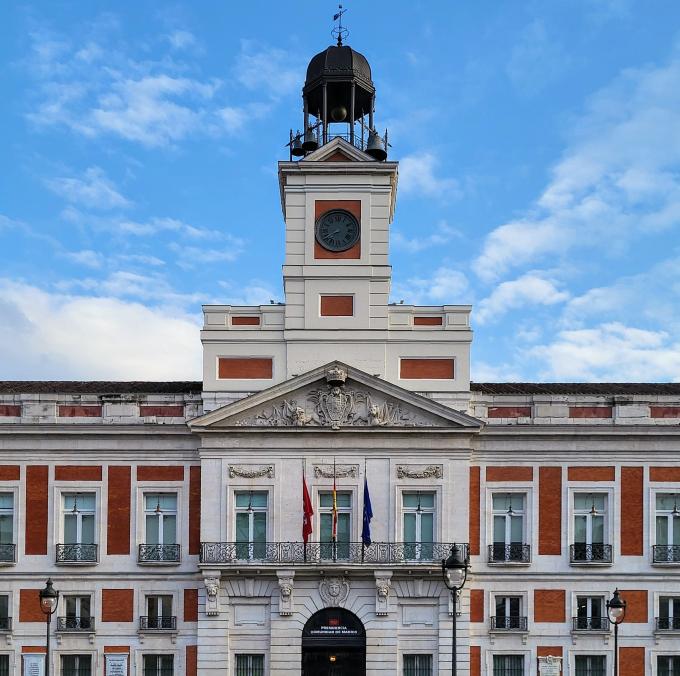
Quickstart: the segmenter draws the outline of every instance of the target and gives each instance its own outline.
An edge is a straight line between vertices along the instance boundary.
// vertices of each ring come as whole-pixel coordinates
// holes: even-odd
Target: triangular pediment
[[[316,150],[304,157],[300,162],[307,162],[312,161],[316,162],[335,161],[366,162],[376,162],[374,158],[362,151],[341,137],[336,137]]]
[[[240,400],[223,406],[189,422],[189,426],[196,431],[216,431],[228,428],[285,428],[302,430],[325,428],[337,430],[351,428],[356,430],[365,429],[443,428],[476,431],[484,424],[475,418],[340,362],[333,362]]]

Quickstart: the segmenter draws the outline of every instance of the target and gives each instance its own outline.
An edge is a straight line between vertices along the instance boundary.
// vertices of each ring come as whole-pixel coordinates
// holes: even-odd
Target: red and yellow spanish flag
[[[338,509],[337,508],[337,495],[335,475],[335,469],[334,472],[334,478],[332,494],[332,541],[335,542],[337,541]]]
[[[312,532],[312,517],[314,513],[304,474],[303,475],[303,484],[302,488],[303,494],[303,517],[302,534],[303,542],[307,545],[308,539]]]

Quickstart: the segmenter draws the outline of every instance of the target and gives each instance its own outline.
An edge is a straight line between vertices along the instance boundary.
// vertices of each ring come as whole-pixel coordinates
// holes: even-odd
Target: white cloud
[[[506,364],[500,365],[493,365],[479,361],[473,361],[471,365],[471,380],[478,383],[488,382],[517,382],[525,379],[511,366]]]
[[[418,253],[429,248],[440,246],[448,243],[454,239],[462,237],[461,232],[443,221],[438,224],[436,231],[428,235],[409,238],[397,230],[392,234],[392,245],[396,248],[400,248],[412,253]]]
[[[176,264],[181,268],[186,270],[200,267],[211,264],[231,262],[235,261],[243,251],[243,243],[241,239],[224,236],[229,241],[218,248],[204,248],[182,245],[175,243],[170,243],[169,248],[176,253]]]
[[[172,47],[179,50],[194,46],[196,43],[196,38],[190,31],[184,30],[175,30],[167,36],[167,38]]]
[[[444,267],[439,267],[430,278],[411,277],[404,282],[397,282],[393,285],[392,298],[402,300],[409,304],[446,303],[456,303],[458,298],[467,288],[468,284],[467,279],[462,272]]]
[[[175,232],[192,238],[201,239],[218,239],[224,236],[220,231],[212,230],[193,226],[177,219],[166,217],[154,217],[144,222],[139,222],[130,220],[111,222],[109,227],[131,235],[142,236],[148,236],[155,235],[162,232]]]
[[[258,280],[251,280],[246,286],[237,283],[223,280],[218,284],[227,291],[227,297],[221,298],[220,302],[226,304],[250,306],[255,305],[268,304],[272,300],[276,300],[278,296],[266,282]]]
[[[476,321],[481,324],[495,321],[510,310],[529,305],[553,305],[564,302],[569,299],[569,294],[558,289],[555,282],[536,273],[528,273],[516,279],[499,284],[490,295],[479,303],[473,316]]]
[[[56,194],[71,203],[101,210],[106,210],[130,207],[132,203],[120,193],[113,182],[109,179],[101,168],[95,166],[87,169],[84,173],[82,178],[70,177],[60,177],[47,180],[47,186]]]
[[[241,40],[241,50],[237,59],[235,70],[237,80],[247,88],[251,90],[261,92],[272,98],[277,98],[297,92],[303,79],[303,66],[299,59],[287,51],[248,40]]]
[[[105,296],[94,297],[47,292],[30,285],[4,280],[0,284],[0,314],[4,319],[0,324],[0,368],[4,377],[14,379],[52,379],[171,380],[176,379],[201,380],[201,348],[198,332],[200,326],[198,318],[178,311],[147,307],[137,302],[128,302]]]
[[[422,152],[405,156],[400,160],[399,175],[399,188],[406,193],[417,193],[421,195],[434,196],[443,200],[450,199],[458,199],[463,195],[459,182],[453,178],[443,178],[435,175],[440,162],[435,155],[429,152]]]
[[[64,256],[76,263],[88,267],[97,269],[103,266],[104,258],[101,253],[90,250],[82,250],[75,252],[67,252]]]

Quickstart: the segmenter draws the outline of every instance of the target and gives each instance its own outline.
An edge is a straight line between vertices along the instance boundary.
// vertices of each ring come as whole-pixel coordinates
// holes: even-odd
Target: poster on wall
[[[561,672],[562,657],[553,656],[538,657],[539,665],[539,676],[560,676]]]
[[[45,654],[23,654],[23,676],[44,676],[45,672]]]
[[[121,654],[105,654],[106,664],[106,676],[127,676],[128,672],[128,655],[123,653]]]

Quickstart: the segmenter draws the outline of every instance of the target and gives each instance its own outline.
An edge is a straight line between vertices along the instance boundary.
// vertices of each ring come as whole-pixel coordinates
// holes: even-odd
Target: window
[[[9,616],[9,595],[0,595],[0,631],[7,631],[11,630],[11,619]]]
[[[527,627],[526,618],[522,614],[522,597],[518,596],[495,596],[495,615],[492,619],[492,629],[501,630],[522,630],[526,631]]]
[[[65,617],[59,619],[59,630],[89,630],[93,629],[93,624],[91,614],[91,600],[89,596],[64,596]]]
[[[524,539],[525,507],[525,495],[520,493],[494,493],[492,497],[493,523],[493,543],[491,551],[490,561],[495,562],[513,561],[517,562],[528,560],[528,548],[525,553]]]
[[[0,656],[0,676],[9,676],[9,655],[5,654]]]
[[[656,497],[656,544],[654,548],[654,562],[680,562],[680,494],[658,493]]]
[[[576,617],[574,621],[574,630],[581,630],[608,631],[610,625],[605,608],[605,602],[603,597],[597,596],[577,596],[576,602],[577,610]]]
[[[235,494],[236,518],[236,558],[241,559],[266,559],[267,521],[268,495],[266,491],[249,492],[239,492]]]
[[[524,672],[524,659],[522,655],[493,655],[493,676],[523,676]]]
[[[349,559],[351,524],[352,496],[350,492],[337,492],[337,539],[333,543],[333,493],[329,491],[319,493],[319,514],[321,551],[320,556],[324,559]]]
[[[432,655],[426,654],[414,654],[410,655],[404,655],[404,676],[432,676],[433,663],[433,659]]]
[[[606,544],[607,509],[607,494],[577,493],[574,496],[574,542],[572,550],[572,561],[579,562],[611,562],[611,547]]]
[[[662,597],[659,598],[659,616],[657,622],[657,629],[662,630],[676,630],[680,631],[680,597]]]
[[[256,654],[238,654],[236,657],[236,676],[264,676],[264,655]]]
[[[675,656],[657,656],[657,676],[680,676],[680,655]]]
[[[173,676],[174,667],[173,663],[174,659],[173,655],[143,655],[143,676]]]
[[[575,676],[606,676],[606,657],[603,655],[577,655],[574,660],[575,670]]]
[[[61,563],[68,562],[97,562],[97,546],[95,542],[95,513],[96,497],[94,493],[66,493],[61,496],[62,508],[63,543],[57,545],[57,562]]]
[[[432,560],[433,554],[435,507],[435,492],[419,492],[413,493],[403,493],[402,497],[403,505],[404,558],[411,560]]]
[[[161,561],[172,562],[180,562],[180,548],[177,542],[177,493],[153,493],[144,495],[146,543],[140,546],[139,560],[143,562]]]
[[[90,655],[61,655],[61,672],[62,676],[91,676],[91,663],[92,659]]]
[[[172,607],[173,596],[169,595],[149,595],[146,601],[147,614],[146,618],[142,618],[142,629],[150,629],[155,630],[172,629],[176,629],[176,618],[173,616]]]
[[[0,493],[0,562],[13,562],[15,559],[15,549],[13,528],[14,522],[14,498],[13,493]]]

